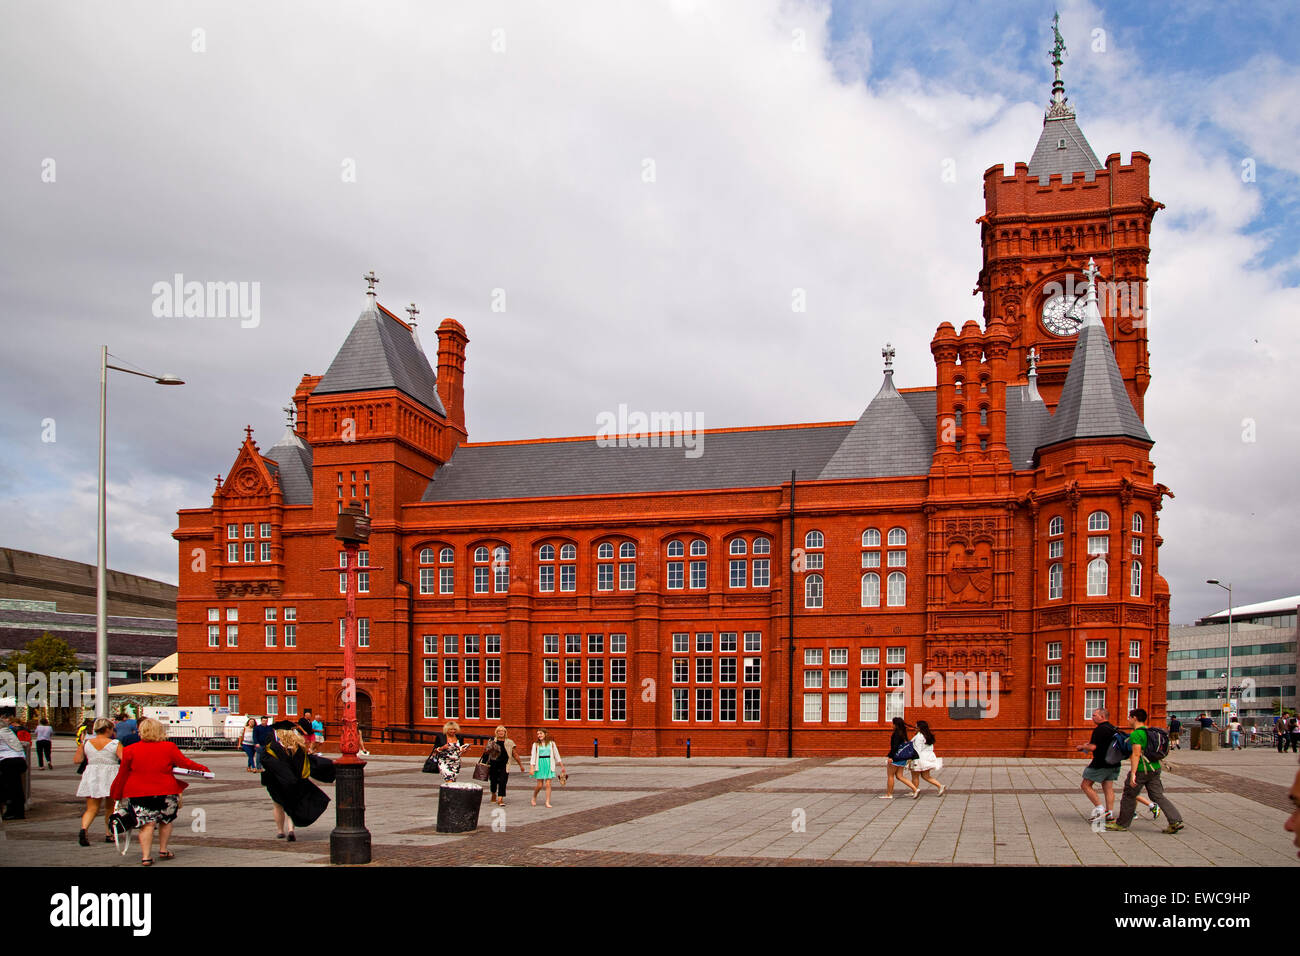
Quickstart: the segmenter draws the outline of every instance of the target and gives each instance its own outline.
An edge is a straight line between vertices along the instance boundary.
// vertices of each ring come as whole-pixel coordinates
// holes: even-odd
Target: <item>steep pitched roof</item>
[[[289,427],[279,441],[262,456],[266,459],[271,459],[278,467],[277,471],[285,504],[312,504],[312,450],[297,434],[293,428]]]
[[[927,429],[913,409],[894,386],[892,369],[886,369],[882,386],[821,471],[818,479],[893,477],[927,474],[930,469],[934,448],[932,429]]]
[[[314,394],[332,394],[396,388],[431,410],[445,417],[446,413],[437,392],[436,375],[410,328],[373,302],[362,313],[328,369],[314,390]]]
[[[1067,108],[1059,112],[1050,109],[1044,120],[1043,131],[1028,165],[1028,175],[1039,177],[1040,185],[1047,185],[1050,175],[1060,174],[1068,181],[1076,174],[1083,173],[1085,181],[1091,182],[1095,180],[1095,174],[1102,166],[1078,125],[1073,111]],[[1061,140],[1066,144],[1061,147]]]
[[[1076,439],[1114,437],[1127,437],[1154,444],[1130,401],[1096,303],[1095,266],[1090,259],[1088,292],[1082,323],[1065,382],[1049,429],[1039,447]]]
[[[789,480],[791,469],[804,481],[816,477],[850,428],[847,423],[824,425],[801,425],[726,431],[706,431],[697,436],[702,454],[692,459],[683,447],[604,447],[591,437],[532,442],[459,446],[448,463],[438,469],[422,497],[425,502],[697,490],[738,487],[775,487]]]

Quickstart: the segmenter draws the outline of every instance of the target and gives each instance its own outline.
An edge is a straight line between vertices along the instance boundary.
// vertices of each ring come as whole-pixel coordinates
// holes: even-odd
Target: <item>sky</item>
[[[880,386],[882,344],[893,343],[898,386],[934,385],[929,342],[938,323],[977,320],[983,170],[1030,158],[1050,89],[1051,3],[489,2],[476,3],[53,3],[0,6],[0,199],[0,286],[5,304],[0,378],[0,545],[94,562],[99,346],[136,368],[183,377],[181,389],[109,372],[109,566],[175,582],[177,509],[206,506],[250,425],[264,450],[285,431],[283,408],[303,373],[322,374],[364,305],[363,272],[376,270],[380,301],[397,313],[416,301],[426,351],[443,316],[467,326],[466,414],[472,442],[594,433],[600,412],[617,408],[693,411],[710,427],[856,419]],[[1152,195],[1168,207],[1155,217],[1150,265],[1152,383],[1145,399],[1157,479],[1175,492],[1161,513],[1161,571],[1171,585],[1173,623],[1188,623],[1227,604],[1206,578],[1232,581],[1237,604],[1300,593],[1294,491],[1300,447],[1292,384],[1300,279],[1300,31],[1288,3],[1060,3],[1066,93],[1097,156],[1141,150],[1152,158]],[[160,316],[155,284],[185,280],[245,283],[258,291],[256,318]]]

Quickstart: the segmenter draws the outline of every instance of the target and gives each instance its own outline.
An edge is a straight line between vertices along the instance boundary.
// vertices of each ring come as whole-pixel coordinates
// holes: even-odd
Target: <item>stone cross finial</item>
[[[245,429],[246,433],[246,439],[251,442],[252,439],[252,429],[251,425],[247,425]]]
[[[375,284],[379,281],[372,270],[362,277],[368,284],[367,295],[373,299],[376,297]]]
[[[416,316],[420,313],[414,302],[409,304],[406,310],[408,314],[408,323],[412,329],[417,328]]]
[[[896,352],[891,343],[886,343],[881,353],[885,361],[885,371],[888,372],[892,371],[892,363]]]

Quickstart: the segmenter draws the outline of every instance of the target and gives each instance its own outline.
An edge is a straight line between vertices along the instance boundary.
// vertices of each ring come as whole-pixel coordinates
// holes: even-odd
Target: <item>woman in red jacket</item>
[[[179,795],[188,784],[173,774],[173,768],[180,767],[207,772],[208,768],[191,760],[183,754],[175,744],[167,740],[165,724],[147,717],[138,726],[141,741],[122,750],[121,764],[110,791],[110,796],[118,801],[125,799],[134,810],[141,830],[140,841],[143,865],[152,865],[151,850],[155,825],[159,826],[159,859],[164,860],[175,858],[167,848],[172,828],[179,810]]]

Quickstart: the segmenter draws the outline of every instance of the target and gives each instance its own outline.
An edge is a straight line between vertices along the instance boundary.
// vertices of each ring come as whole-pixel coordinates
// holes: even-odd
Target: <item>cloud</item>
[[[599,412],[618,407],[701,411],[710,426],[855,419],[880,385],[880,346],[893,342],[900,386],[933,384],[929,340],[938,322],[978,319],[979,217],[985,167],[1030,156],[1050,83],[1041,22],[989,25],[983,12],[955,12],[946,33],[875,13],[833,31],[830,7],[771,2],[540,6],[485,3],[446,14],[421,4],[372,11],[345,3],[259,7],[256,23],[227,5],[30,9],[27,29],[0,36],[0,73],[12,93],[0,106],[7,218],[0,277],[11,315],[0,370],[0,448],[10,464],[0,514],[17,546],[80,558],[93,523],[98,344],[149,370],[179,373],[189,384],[169,390],[115,372],[109,388],[114,566],[175,581],[175,509],[207,504],[213,476],[230,468],[247,422],[267,449],[283,430],[281,409],[303,372],[322,373],[363,305],[362,272],[375,268],[386,305],[420,304],[426,352],[443,315],[462,320],[470,335],[466,387],[472,440],[593,433]],[[1142,149],[1153,157],[1153,194],[1170,207],[1156,218],[1151,268],[1153,381],[1146,406],[1160,476],[1179,496],[1163,512],[1161,566],[1173,585],[1176,619],[1214,609],[1196,581],[1235,574],[1258,600],[1284,592],[1297,526],[1279,482],[1296,467],[1284,357],[1295,292],[1283,274],[1257,267],[1263,243],[1250,224],[1261,208],[1227,146],[1154,98],[1141,34],[1112,30],[1103,9],[1079,3],[1064,10],[1071,100],[1098,155]],[[152,318],[150,286],[180,271],[189,279],[261,282],[261,325],[242,330],[236,320]],[[58,418],[58,446],[41,447],[39,421]],[[1221,542],[1219,566],[1202,572],[1194,559]],[[1294,86],[1294,64],[1269,61],[1270,75]],[[1244,448],[1239,420],[1256,418],[1259,440]],[[1096,26],[1111,29],[1105,54],[1089,49]],[[60,67],[32,37],[56,37]],[[1234,498],[1260,505],[1249,521],[1229,505]],[[41,182],[42,159],[57,160],[57,182]],[[496,289],[505,290],[506,312],[491,311]],[[1286,146],[1262,139],[1261,157]],[[13,464],[49,460],[46,472]]]

